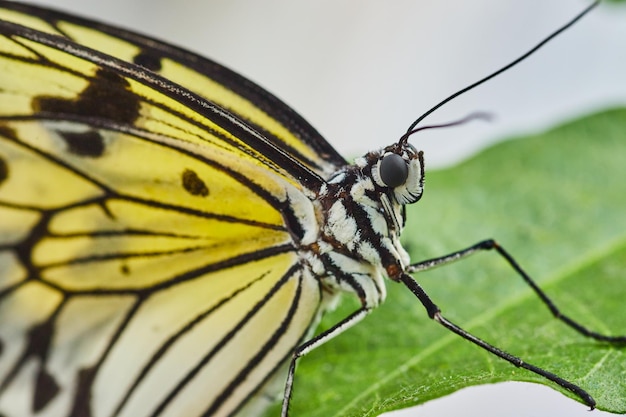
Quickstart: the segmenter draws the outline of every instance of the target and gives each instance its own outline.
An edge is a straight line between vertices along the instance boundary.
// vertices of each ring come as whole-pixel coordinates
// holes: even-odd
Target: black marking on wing
[[[209,195],[209,190],[207,186],[203,180],[199,178],[199,177],[195,171],[189,169],[185,169],[181,176],[182,182],[184,189],[194,196],[205,197]]]
[[[52,233],[49,226],[50,221],[58,212],[72,208],[96,204],[106,212],[108,201],[118,199],[161,209],[186,213],[194,216],[218,219],[225,222],[243,223],[273,230],[285,230],[284,226],[280,226],[244,219],[215,214],[208,211],[204,212],[184,207],[147,200],[123,194],[110,188],[91,177],[89,172],[83,172],[52,155],[24,143],[10,129],[5,129],[7,136],[3,139],[29,149],[43,158],[63,167],[90,182],[102,190],[103,196],[52,209],[44,209],[36,207],[22,207],[40,212],[40,220],[23,240],[11,246],[27,273],[28,278],[20,283],[6,288],[0,295],[0,301],[28,282],[41,279],[43,268],[33,264],[32,254],[38,242],[49,236],[60,238],[64,237]],[[264,250],[240,254],[233,257],[170,277],[159,284],[151,287],[120,291],[104,289],[70,292],[49,283],[45,284],[62,292],[66,300],[82,295],[134,295],[140,304],[151,294],[182,282],[194,279],[204,274],[253,261],[278,254],[295,250],[294,244],[289,243],[284,245],[269,247]],[[39,362],[40,370],[33,399],[33,407],[43,408],[59,394],[58,385],[52,376],[46,372],[46,361],[49,343],[45,343],[45,338],[39,336],[29,345],[38,346],[40,350],[34,355],[29,351],[22,355],[31,357],[36,356]],[[70,417],[91,417],[91,391],[100,365],[94,366],[80,370],[76,377],[76,392]],[[97,262],[106,259],[118,259],[122,262],[133,257],[158,256],[165,253],[129,253],[122,251],[103,256],[90,256],[74,260],[64,264]],[[233,171],[209,161],[247,186],[251,191],[260,195],[277,207],[281,204],[271,195],[245,177],[239,176]],[[146,230],[124,230],[99,233],[100,237],[119,235],[144,234],[160,235]],[[53,319],[43,325],[43,329],[54,329],[55,323]],[[102,362],[117,339],[110,341],[108,351],[100,357]],[[15,374],[24,366],[25,360],[16,367]],[[10,377],[0,382],[8,387]],[[42,330],[35,334],[46,335]],[[118,329],[123,332],[125,324]],[[176,237],[184,235],[167,234]]]
[[[288,199],[282,206],[280,210],[282,214],[287,228],[292,238],[296,243],[300,243],[304,236],[306,231],[304,230],[299,218],[291,205]]]
[[[35,97],[32,104],[33,110],[38,113],[66,114],[108,120],[114,120],[119,123],[132,124],[138,118],[140,105],[140,98],[132,92],[126,79],[115,72],[101,67],[94,77],[90,79],[87,86],[76,99],[69,99],[54,97]]]
[[[131,275],[131,271],[129,266],[126,264],[122,264],[120,267],[120,272],[125,275]]]
[[[97,374],[97,369],[96,365],[91,367],[82,369],[78,372],[78,376],[76,379],[76,392],[72,404],[72,408],[67,417],[92,417],[91,407],[90,406],[92,399],[92,394],[91,389]]]
[[[146,50],[140,52],[140,53],[133,57],[133,63],[134,63],[154,72],[160,71],[162,67],[161,57],[153,54],[152,51],[144,51]]]
[[[263,307],[279,290],[283,286],[296,275],[301,267],[295,264],[272,289],[265,294],[263,298],[254,306],[250,310],[242,320],[234,325],[231,331],[222,339],[216,344],[214,348],[203,357],[185,376],[176,386],[159,404],[151,415],[151,417],[157,417],[164,411],[167,406],[193,379],[204,366],[242,329],[244,325],[254,317]],[[300,299],[301,289],[300,284],[297,289],[297,295],[294,299],[286,316],[275,331],[270,339],[246,366],[243,370],[216,399],[216,400],[203,415],[203,417],[211,417],[216,411],[228,397],[239,382],[240,378],[244,379],[268,352],[285,331],[292,319]]]
[[[145,296],[139,295],[130,309],[126,314],[122,323],[117,329],[107,345],[105,352],[101,355],[96,364],[89,367],[80,369],[76,381],[76,389],[74,398],[72,402],[72,409],[67,417],[92,417],[93,414],[91,410],[92,388],[99,369],[115,344],[119,339],[123,333],[133,317],[145,300]]]
[[[15,363],[13,367],[7,374],[5,378],[0,384],[0,392],[7,388],[8,386],[17,375],[21,368],[27,364],[30,360],[35,359],[38,367],[32,404],[33,411],[37,412],[43,410],[47,404],[55,398],[60,391],[59,385],[55,379],[46,369],[46,364],[52,339],[54,332],[54,322],[60,309],[60,306],[47,320],[32,327],[29,331],[27,337],[27,343],[20,357]]]
[[[174,45],[133,32],[96,21],[71,15],[61,12],[18,3],[0,1],[4,8],[16,10],[29,14],[33,14],[48,21],[59,33],[65,33],[59,26],[59,22],[65,21],[97,30],[134,44],[141,48],[141,53],[134,59],[135,63],[151,70],[156,71],[155,63],[160,58],[168,58],[207,77],[225,86],[236,94],[253,103],[271,117],[278,121],[318,154],[320,158],[338,169],[346,164],[345,159],[322,137],[318,131],[301,116],[281,100],[258,85],[227,68],[211,60]],[[268,132],[261,126],[256,125],[247,120],[255,130],[259,131],[277,146],[282,148],[304,161],[308,160],[294,149],[286,149],[285,143]],[[245,119],[245,115],[237,114],[238,118]],[[309,161],[310,165],[316,167],[315,163]]]
[[[38,97],[33,103],[33,107],[41,111],[31,116],[19,116],[22,120],[39,119],[63,120],[140,135],[132,122],[137,116],[137,105],[142,100],[210,133],[242,152],[251,153],[250,148],[255,150],[252,156],[261,161],[270,169],[286,172],[309,190],[318,191],[324,183],[324,179],[287,150],[282,142],[278,143],[254,130],[243,120],[235,116],[228,111],[154,73],[145,70],[135,65],[82,46],[67,39],[41,32],[9,22],[0,21],[0,33],[5,33],[22,48],[28,47],[16,38],[21,37],[59,50],[93,63],[97,63],[100,67],[97,77],[85,78],[90,84],[77,100],[60,99],[52,97]],[[206,124],[191,118],[170,107],[133,94],[126,90],[128,81],[124,77],[138,82],[168,97],[220,127],[247,145],[243,146],[224,135],[209,128]],[[81,111],[75,103],[85,100],[91,105],[91,100],[100,92],[109,99],[120,99],[122,104],[116,102],[113,107],[102,110],[94,116]],[[28,60],[29,64],[58,67],[41,56],[39,61]],[[68,72],[78,77],[83,75],[63,66],[60,70]],[[105,87],[110,84],[113,91],[109,97]],[[127,107],[127,110],[118,110],[117,105]],[[11,59],[25,59],[13,55]]]
[[[278,327],[276,327],[270,338],[266,342],[248,362],[240,372],[217,397],[213,405],[206,410],[201,417],[211,417],[232,394],[240,384],[244,383],[249,374],[255,369],[266,355],[279,343],[281,338],[285,335],[289,327],[299,305],[302,292],[302,274],[299,275],[299,284],[291,305],[287,313]],[[268,376],[273,375],[275,370],[293,353],[289,352],[286,357],[278,361],[275,369],[268,373]],[[241,321],[233,331],[233,336],[238,332],[246,321]],[[262,308],[266,300],[263,300],[263,304],[259,303],[251,312],[255,313]],[[267,295],[270,296],[277,291],[279,287],[277,286]],[[296,274],[297,270],[292,270],[289,274]],[[305,334],[302,334],[299,339],[303,338]],[[157,417],[156,413],[151,417]],[[245,402],[240,405],[241,407]]]
[[[239,223],[256,226],[273,230],[285,230],[281,227],[259,221],[212,213],[208,211],[201,211],[182,206],[162,203],[158,201],[145,199],[125,194],[114,190],[91,176],[89,172],[81,171],[55,156],[44,152],[20,140],[12,129],[4,129],[5,138],[37,154],[42,158],[52,162],[85,179],[101,189],[105,195],[99,198],[88,200],[65,207],[60,207],[52,212],[45,212],[51,215],[58,211],[88,204],[100,204],[107,213],[106,201],[117,198],[165,210],[171,210],[195,216],[227,222]],[[283,205],[272,194],[236,171],[212,161],[181,149],[171,148],[171,152],[176,152],[193,157],[211,166],[224,172],[248,188],[254,193],[265,200],[279,211]],[[19,206],[18,208],[33,210],[42,210],[36,207]],[[134,132],[137,138],[144,139],[141,135],[143,131]],[[46,233],[46,226],[43,226],[42,233]],[[100,127],[94,120],[94,126]],[[0,205],[10,206],[1,202]]]
[[[68,417],[90,417],[89,402],[94,381],[98,370],[104,363],[109,353],[140,307],[152,294],[161,289],[155,287],[145,291],[139,292],[136,304],[127,314],[123,323],[118,328],[115,335],[108,344],[106,350],[99,359],[98,363],[81,371],[81,377],[78,381],[78,391],[75,398],[73,411]],[[235,288],[231,295],[218,303],[215,307],[200,314],[171,336],[159,349],[142,369],[125,396],[120,402],[113,415],[117,415],[152,368],[157,365],[159,360],[174,344],[178,340],[184,336],[206,317],[225,304],[239,293],[252,286],[264,277],[264,272],[249,284],[240,288]],[[291,278],[298,266],[293,266],[284,276],[246,316],[238,325],[236,329],[232,331],[210,352],[198,363],[194,369],[187,374],[187,378],[179,383],[180,390],[234,335],[238,329],[250,319],[271,297],[277,291]],[[293,249],[286,247],[275,247],[262,253],[258,252],[254,259],[261,259],[265,257],[277,255]],[[249,262],[246,256],[227,261],[228,266],[222,265],[212,265],[213,269],[217,270]],[[175,390],[162,403],[163,407],[176,396],[177,390]],[[196,277],[205,274],[208,270],[204,268],[193,272]],[[157,409],[153,415],[157,416],[161,410]]]
[[[9,166],[5,158],[0,154],[0,186],[6,181],[10,174]],[[0,125],[0,136],[14,137],[15,133],[14,130],[6,126]]]
[[[0,382],[0,390],[8,385],[30,358],[37,358],[39,367],[33,400],[33,410],[42,410],[59,392],[59,386],[52,375],[46,371],[46,361],[57,314],[55,314],[46,321],[32,328],[28,338],[28,344],[14,368],[4,380]],[[293,251],[294,247],[290,243],[285,245],[270,247],[264,250],[242,254],[193,270],[188,271],[154,286],[139,289],[118,291],[114,290],[101,290],[69,292],[50,284],[47,284],[63,292],[65,302],[75,296],[89,294],[109,295],[120,294],[131,294],[137,297],[137,307],[128,314],[126,322],[118,328],[117,332],[121,334],[132,317],[133,312],[152,294],[181,282],[191,280],[208,273],[286,252]],[[40,279],[41,270],[31,263],[31,253],[37,242],[46,235],[52,235],[48,230],[48,224],[56,210],[42,211],[41,221],[32,229],[30,236],[14,246],[15,251],[28,273],[28,279],[0,294],[0,301],[26,282]],[[117,340],[116,337],[110,340],[106,352],[102,354],[98,363],[92,367],[81,369],[76,378],[76,393],[69,417],[90,417],[92,414],[90,410],[92,387],[99,368]],[[111,236],[117,234],[157,234],[152,231],[127,231],[107,232]],[[118,253],[110,256],[111,258],[126,259],[133,254]],[[75,262],[96,262],[103,257],[93,257],[81,259]],[[144,252],[136,256],[147,256]]]
[[[4,136],[13,137],[15,136],[15,130],[7,126],[0,124],[0,136]]]
[[[0,187],[4,181],[8,178],[9,174],[9,168],[7,163],[5,159],[0,155]]]
[[[105,151],[105,142],[100,132],[93,130],[89,130],[82,132],[78,132],[62,131],[58,130],[57,132],[66,144],[69,152],[78,156],[97,158],[103,155]]]
[[[33,411],[37,412],[42,410],[60,393],[60,387],[55,379],[46,369],[41,368],[37,376],[37,380],[35,386],[35,392],[33,400]]]
[[[158,363],[161,358],[166,354],[176,341],[182,338],[207,317],[223,306],[239,294],[251,287],[267,274],[263,273],[246,285],[242,287],[234,289],[230,296],[225,298],[217,303],[211,308],[200,314],[190,321],[177,332],[172,334],[159,348],[141,370],[126,393],[124,397],[118,405],[113,415],[117,415],[122,409],[147,375]]]
[[[323,181],[320,176],[302,164],[293,150],[285,150],[282,142],[270,135],[263,136],[239,121],[231,119],[229,113],[168,81],[145,72],[139,73],[137,67],[48,35],[2,22],[0,30],[9,34],[20,33],[30,39],[66,52],[78,51],[80,57],[103,66],[94,77],[88,78],[88,87],[73,100],[42,96],[36,97],[31,104],[40,114],[32,118],[74,121],[92,126],[132,134],[145,140],[152,140],[133,128],[133,122],[137,119],[142,98],[129,93],[126,76],[149,86],[210,119],[244,141],[249,146],[267,155],[268,165],[281,166],[311,189],[316,189]],[[295,245],[288,243],[240,255],[173,276],[159,285],[126,291],[95,290],[80,292],[63,291],[64,300],[83,294],[133,294],[136,298],[135,306],[128,313],[96,365],[80,370],[75,380],[77,384],[70,417],[90,417],[92,386],[100,367],[137,310],[149,295],[180,282],[193,279],[210,272],[295,250]],[[32,252],[38,241],[53,235],[48,224],[56,213],[75,207],[98,204],[107,212],[107,201],[119,199],[200,216],[282,230],[274,225],[226,216],[146,200],[116,192],[93,178],[89,172],[83,172],[54,156],[26,145],[12,135],[14,141],[97,186],[104,192],[102,197],[50,210],[34,207],[26,208],[39,211],[41,218],[25,239],[12,247],[28,274],[28,279],[0,294],[0,301],[26,282],[40,279],[41,269],[32,263]],[[220,74],[232,84],[231,88],[253,102],[260,101],[268,113],[299,134],[303,141],[313,148],[318,149],[323,158],[332,163],[343,164],[343,160],[306,122],[280,101],[255,85],[224,68],[205,60],[195,68],[207,70],[216,80]],[[45,370],[50,334],[54,332],[55,316],[34,328],[40,343],[36,352],[24,351],[24,355],[36,356],[41,363],[33,406],[44,408],[58,393],[58,384]],[[203,161],[220,169],[281,210],[284,204],[258,185],[229,167],[220,165],[214,161]],[[106,143],[102,141],[101,149],[74,143],[89,140],[87,135],[70,137],[63,131],[64,138],[70,152],[84,156],[96,157],[106,151]],[[184,64],[187,60],[191,66],[195,56],[164,44],[158,44],[136,60],[150,66],[149,56],[158,56],[154,51],[165,51]],[[55,13],[17,4],[0,1],[0,5],[52,18]],[[122,261],[134,255],[121,252],[109,256]],[[201,156],[182,149],[171,149],[202,160]],[[92,256],[79,262],[96,262],[103,257]],[[51,65],[51,62],[33,61],[33,65]],[[57,68],[63,71],[75,73],[69,68]],[[283,322],[288,324],[293,312]],[[301,235],[304,231],[296,230],[295,235]],[[209,70],[209,65],[214,65],[216,70]],[[132,37],[130,32],[118,31]],[[92,136],[91,142],[100,140]],[[106,102],[112,105],[99,106]]]

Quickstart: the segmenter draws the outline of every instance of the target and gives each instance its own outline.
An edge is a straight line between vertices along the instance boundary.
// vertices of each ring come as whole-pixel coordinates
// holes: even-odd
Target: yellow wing
[[[41,9],[1,1],[0,6],[0,158],[0,416],[158,416],[231,415],[260,393],[314,322],[320,302],[320,284],[299,265],[298,242],[317,225],[310,200],[326,175],[343,160],[287,107],[262,90],[221,67],[209,71],[210,62],[137,35]],[[129,61],[133,58],[143,64],[159,56],[160,74],[204,88],[201,96]]]
[[[249,80],[212,61],[175,46],[134,33],[94,21],[54,11],[2,1],[3,19],[16,22],[40,31],[65,37],[85,46],[125,61],[137,64],[191,91],[229,111],[261,133],[267,138],[311,169],[325,175],[331,174],[346,162],[316,130],[298,114],[274,96]]]

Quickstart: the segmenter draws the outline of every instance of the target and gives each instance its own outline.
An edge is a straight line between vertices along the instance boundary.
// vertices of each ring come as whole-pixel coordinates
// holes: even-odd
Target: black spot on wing
[[[10,173],[9,166],[6,156],[0,155],[0,186],[2,186],[2,183],[6,181],[9,177]],[[14,130],[6,126],[0,125],[0,135],[9,138],[14,139],[16,135]]]
[[[5,156],[0,155],[0,187],[5,180],[9,177],[9,166]],[[15,138],[15,131],[9,127],[0,125],[0,135],[9,138]]]
[[[83,132],[72,132],[58,131],[58,133],[67,146],[67,150],[71,153],[80,156],[96,158],[102,156],[105,150],[105,144],[104,139],[98,131],[90,130]]]
[[[301,220],[296,214],[292,206],[290,205],[288,200],[281,209],[281,212],[285,221],[287,228],[295,242],[300,242],[303,238],[305,234],[305,231],[301,222]]]
[[[209,190],[205,183],[199,177],[196,172],[186,168],[182,174],[182,182],[183,186],[191,195],[205,197],[209,195]]]
[[[60,390],[58,383],[55,380],[45,369],[45,365],[52,339],[54,329],[53,320],[49,320],[34,327],[29,331],[28,338],[28,343],[23,356],[20,361],[19,366],[26,364],[29,358],[37,358],[40,362],[35,387],[32,407],[34,411],[40,411],[52,400],[56,397]]]
[[[50,401],[56,397],[60,390],[59,386],[55,379],[44,369],[41,369],[37,376],[35,387],[35,393],[33,407],[33,411],[41,411]]]
[[[0,158],[0,187],[4,181],[8,178],[9,172],[9,168],[7,163],[4,158],[3,159],[1,155]]]
[[[118,74],[109,70],[100,69],[93,78],[89,78],[87,87],[77,96],[73,98],[62,98],[47,96],[40,96],[33,99],[32,105],[35,112],[40,112],[78,116],[82,116],[107,120],[118,123],[131,124],[138,118],[140,107],[140,97],[133,93],[127,80]]]
[[[156,72],[160,71],[162,68],[161,57],[157,56],[145,51],[141,51],[140,53],[133,57],[133,63],[141,66],[149,70]]]
[[[82,369],[78,372],[77,385],[76,383],[77,388],[74,397],[72,408],[67,417],[91,417],[94,415],[91,411],[91,403],[92,397],[91,393],[97,370],[97,366]]]

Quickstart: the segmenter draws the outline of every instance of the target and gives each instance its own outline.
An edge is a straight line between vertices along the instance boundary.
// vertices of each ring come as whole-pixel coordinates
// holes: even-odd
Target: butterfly
[[[257,416],[283,392],[283,417],[288,415],[297,359],[359,322],[386,299],[385,278],[404,284],[425,307],[429,316],[451,331],[510,362],[545,377],[574,393],[593,408],[594,400],[582,388],[487,344],[446,319],[411,274],[454,261],[482,250],[496,250],[566,324],[591,337],[613,343],[626,340],[589,331],[560,313],[502,246],[491,239],[445,256],[413,264],[399,240],[405,223],[405,206],[417,202],[423,194],[424,155],[408,142],[421,118],[396,142],[348,163],[312,126],[279,99],[229,69],[177,47],[101,23],[26,4],[0,1],[0,300],[0,414],[8,416]],[[356,296],[361,307],[326,331],[314,332],[322,315],[334,307],[343,292]]]

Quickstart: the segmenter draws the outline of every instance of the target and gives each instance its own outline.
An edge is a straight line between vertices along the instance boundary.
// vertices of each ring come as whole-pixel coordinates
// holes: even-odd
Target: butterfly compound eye
[[[389,187],[394,188],[405,183],[408,177],[409,168],[406,162],[400,155],[393,153],[389,153],[383,157],[380,163],[379,170],[381,180]]]

